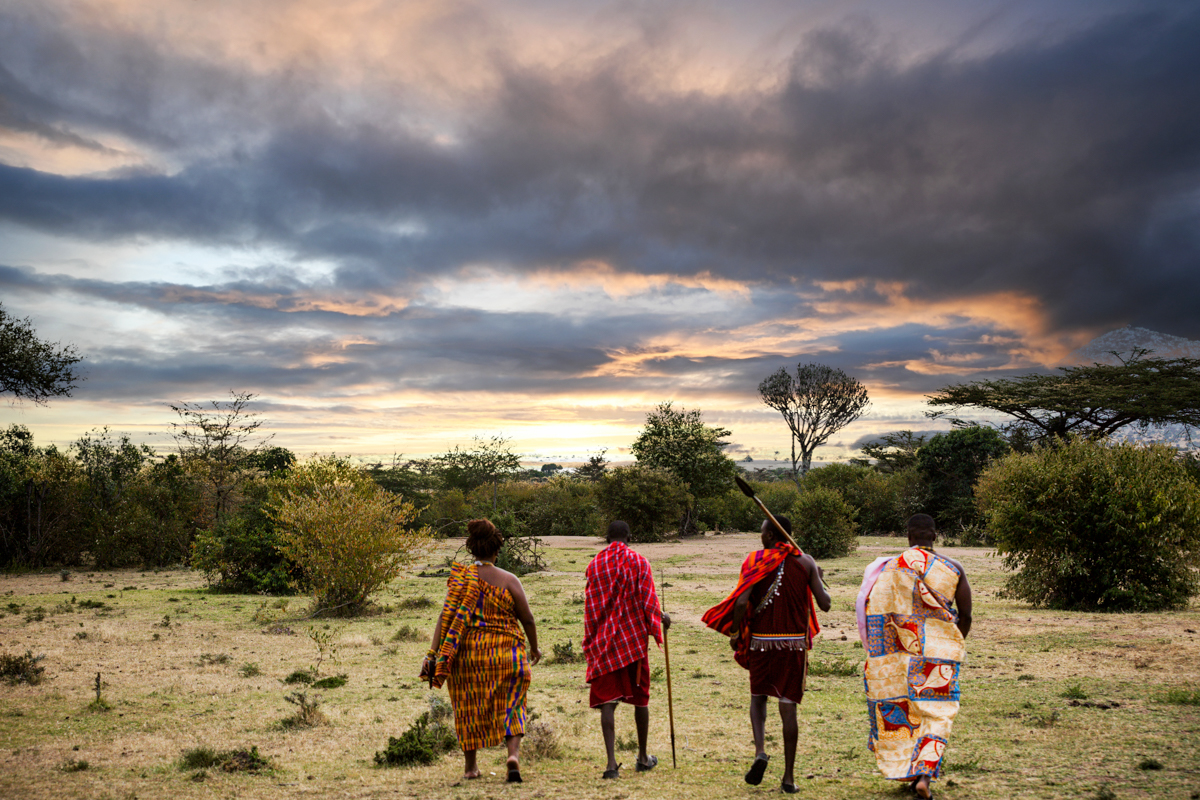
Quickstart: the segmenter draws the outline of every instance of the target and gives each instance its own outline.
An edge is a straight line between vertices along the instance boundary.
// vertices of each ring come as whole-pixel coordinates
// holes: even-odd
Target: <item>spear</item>
[[[663,648],[666,671],[668,701],[670,733],[672,753],[672,761],[673,769],[677,768],[676,756],[675,729],[673,715],[673,699],[669,655],[668,632],[665,627],[662,632],[663,638]],[[665,602],[665,569],[662,573],[662,585],[660,601]]]
[[[778,531],[788,542],[798,549],[800,549],[798,545],[789,533],[782,526],[766,506],[762,500],[757,497],[752,487],[744,480],[739,476],[734,475],[735,480],[739,489],[748,497],[755,502]]]
[[[739,476],[734,475],[736,483],[741,492],[754,501],[782,536],[791,544],[799,550],[799,546],[792,537],[777,520],[761,499],[757,497],[752,487]],[[802,685],[806,688],[807,684],[809,656],[809,651],[804,649],[804,676]],[[825,581],[821,576],[822,585]]]

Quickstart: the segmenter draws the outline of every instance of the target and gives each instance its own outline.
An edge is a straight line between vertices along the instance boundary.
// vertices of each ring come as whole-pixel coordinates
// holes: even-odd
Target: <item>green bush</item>
[[[588,536],[600,535],[606,526],[600,515],[594,484],[567,476],[555,476],[543,482],[527,484],[533,489],[523,507],[517,510],[528,534],[535,536],[569,535]]]
[[[597,485],[597,499],[606,520],[625,520],[631,527],[631,542],[661,541],[664,535],[676,530],[692,499],[676,476],[665,470],[638,465],[607,470]]]
[[[1050,608],[1119,611],[1152,611],[1184,607],[1199,589],[1195,568],[1200,565],[1200,487],[1193,483],[1171,449],[1164,446],[1111,445],[1078,439],[1025,454],[1013,454],[993,464],[982,476],[976,489],[980,509],[1008,568],[1018,571],[1007,581],[1006,595]]]
[[[218,591],[252,594],[286,595],[297,593],[303,577],[298,566],[284,555],[276,525],[270,514],[269,498],[277,483],[268,479],[247,483],[241,505],[236,514],[197,534],[192,544],[191,567],[203,572],[210,587]]]
[[[837,490],[819,486],[807,488],[799,494],[788,513],[793,527],[793,535],[802,550],[817,559],[842,557],[853,552],[858,547],[852,517],[852,510]]]
[[[434,492],[423,499],[425,505],[417,520],[417,524],[429,527],[433,535],[440,538],[466,536],[466,522],[473,518],[467,503],[465,494],[461,488],[449,488]]]
[[[885,473],[866,466],[835,463],[812,470],[801,481],[805,489],[820,486],[838,490],[853,510],[856,530],[859,535],[889,535],[903,532],[906,518],[923,509],[926,498],[925,488],[915,468],[909,467]]]
[[[4,653],[0,654],[0,679],[11,685],[22,683],[37,685],[43,680],[44,667],[37,665],[43,656],[33,656],[32,652],[27,650],[25,656],[17,656]]]
[[[940,528],[953,532],[977,524],[980,520],[974,499],[973,487],[982,473],[992,461],[1007,454],[1011,448],[997,430],[988,427],[970,426],[938,434],[917,451],[918,469],[929,491],[929,499],[925,511],[933,516]]]
[[[397,766],[402,767],[432,764],[444,755],[457,747],[458,741],[453,727],[444,720],[437,718],[435,711],[423,712],[399,738],[389,737],[386,750],[376,752],[374,758],[376,765],[390,767]]]
[[[324,458],[293,468],[281,482],[272,497],[272,516],[280,531],[278,549],[300,569],[320,608],[355,613],[363,608],[369,596],[395,577],[427,549],[431,539],[427,528],[410,528],[418,513],[414,505],[379,487],[369,475],[338,459]]]

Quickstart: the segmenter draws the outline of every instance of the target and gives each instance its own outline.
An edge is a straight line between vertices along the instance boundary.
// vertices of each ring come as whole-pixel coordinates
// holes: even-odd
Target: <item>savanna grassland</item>
[[[0,653],[43,655],[44,680],[36,685],[0,685],[0,796],[7,798],[393,797],[666,798],[750,797],[778,793],[782,757],[778,718],[768,720],[768,749],[774,755],[762,787],[748,787],[741,778],[753,755],[747,716],[747,679],[722,638],[702,627],[699,616],[732,588],[739,563],[758,537],[741,534],[635,547],[651,560],[675,623],[669,635],[678,767],[672,770],[664,677],[656,673],[652,698],[651,751],[661,758],[657,770],[637,775],[633,749],[618,753],[625,766],[618,781],[600,781],[604,759],[597,712],[589,710],[582,663],[543,663],[534,669],[530,708],[557,740],[559,756],[537,758],[528,745],[523,752],[523,785],[505,785],[502,747],[481,752],[482,780],[464,782],[457,752],[426,768],[379,768],[372,757],[429,707],[429,689],[415,678],[444,589],[444,579],[406,575],[377,597],[382,613],[349,620],[306,620],[306,599],[210,594],[192,571],[75,573],[65,582],[58,572],[0,576]],[[977,607],[962,680],[963,702],[937,792],[940,798],[1200,798],[1200,606],[1176,613],[1108,615],[1042,611],[995,597],[1005,575],[992,551],[948,547],[968,568]],[[900,539],[863,538],[855,555],[823,563],[835,602],[815,648],[813,673],[801,711],[798,796],[824,799],[908,797],[908,788],[879,779],[868,751],[853,603],[863,567],[875,556],[899,551]],[[524,577],[545,655],[571,641],[577,653],[582,632],[583,571],[600,540],[562,537],[545,540],[548,571]],[[275,767],[258,773],[180,768],[181,752],[207,747],[217,751],[256,747]],[[283,698],[298,690],[320,699],[321,724],[301,728],[283,723],[298,710]],[[282,680],[316,664],[322,677],[345,675],[345,686],[320,690]],[[435,570],[462,542],[441,543],[421,568]],[[618,713],[618,742],[632,742],[632,713],[624,707]],[[106,711],[95,706],[97,672]],[[663,666],[663,653],[652,648],[651,668]],[[324,655],[309,631],[326,641]]]

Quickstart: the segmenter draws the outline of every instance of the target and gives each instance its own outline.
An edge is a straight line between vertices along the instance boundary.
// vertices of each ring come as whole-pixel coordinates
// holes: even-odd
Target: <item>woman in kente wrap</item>
[[[907,521],[909,548],[894,558],[879,558],[866,569],[856,604],[859,632],[867,655],[864,675],[869,721],[868,747],[875,755],[877,767],[886,779],[911,782],[918,797],[932,798],[931,781],[938,778],[953,722],[959,708],[959,671],[965,656],[964,641],[971,627],[972,605],[971,589],[961,563],[933,550],[936,532],[933,518],[919,513]]]
[[[422,664],[421,674],[435,688],[447,683],[455,718],[455,729],[464,754],[464,778],[473,779],[481,776],[476,757],[478,748],[507,744],[507,782],[520,782],[519,750],[527,719],[526,697],[530,683],[530,667],[540,661],[535,622],[519,578],[494,565],[504,538],[489,520],[477,519],[468,524],[467,548],[474,558],[473,563],[452,565],[444,607],[433,632],[432,645]],[[529,643],[528,658],[525,643],[526,636]]]
[[[791,523],[785,516],[775,516],[774,521],[781,525],[787,537],[769,519],[762,522],[762,549],[748,555],[741,568],[737,586],[726,599],[706,612],[701,619],[707,626],[729,636],[736,662],[749,671],[751,697],[750,716],[756,756],[744,780],[751,785],[761,784],[770,757],[765,753],[765,725],[768,697],[777,698],[783,730],[785,764],[780,787],[786,793],[797,793],[793,772],[798,740],[797,707],[804,695],[806,671],[806,654],[820,630],[816,615],[817,606],[828,613],[832,602],[821,580],[820,569],[812,557],[802,552],[790,541]]]

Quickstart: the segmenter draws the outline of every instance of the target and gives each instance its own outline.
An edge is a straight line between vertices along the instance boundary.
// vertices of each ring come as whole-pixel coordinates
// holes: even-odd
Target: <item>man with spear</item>
[[[751,553],[742,565],[737,586],[726,599],[706,612],[702,619],[707,626],[729,636],[737,663],[749,670],[751,694],[750,717],[756,757],[744,780],[750,785],[761,784],[769,759],[765,751],[765,726],[768,697],[777,698],[783,729],[785,767],[780,786],[785,793],[796,793],[794,766],[798,740],[797,708],[804,694],[808,651],[820,629],[816,616],[816,605],[828,613],[832,602],[821,578],[821,571],[812,557],[802,552],[791,537],[791,523],[785,516],[774,516],[759,502],[768,516],[761,528],[763,549]],[[742,489],[757,501],[747,485]]]
[[[638,772],[652,770],[658,759],[647,753],[650,676],[647,638],[651,636],[662,646],[665,630],[670,628],[670,616],[661,611],[649,561],[628,547],[630,528],[625,521],[614,521],[607,527],[608,546],[595,556],[586,569],[585,608],[585,631],[581,646],[587,662],[586,680],[590,685],[589,707],[600,709],[602,732],[607,753],[607,764],[602,778],[617,779],[620,767],[615,758],[615,711],[618,701],[633,704],[639,751],[636,766]]]

